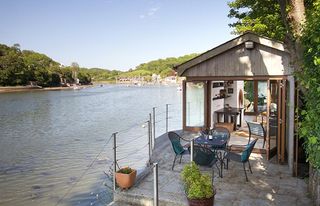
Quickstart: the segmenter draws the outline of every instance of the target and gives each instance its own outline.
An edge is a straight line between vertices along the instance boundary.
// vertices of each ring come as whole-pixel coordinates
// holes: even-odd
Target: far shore
[[[4,87],[0,87],[0,93],[4,93],[19,92],[36,91],[50,91],[67,90],[72,90],[76,88],[72,87],[42,87],[44,88],[39,87],[21,86],[6,86]],[[82,89],[95,86],[96,85],[77,85],[76,89]]]
[[[35,87],[29,86],[0,86],[0,94],[3,93],[23,92],[38,91],[51,91],[68,90],[72,90],[77,89],[75,90],[87,88],[94,87],[98,85],[107,84],[114,84],[132,86],[136,86],[138,85],[131,83],[119,83],[107,81],[103,82],[93,82],[93,84],[91,85],[77,85],[75,89],[73,86],[65,87],[59,86],[61,87],[41,87],[33,86]],[[155,85],[155,84],[150,83],[147,83],[143,84],[137,86]],[[176,86],[179,84],[168,84],[170,85],[172,85]],[[163,86],[167,85],[167,84],[158,84]]]

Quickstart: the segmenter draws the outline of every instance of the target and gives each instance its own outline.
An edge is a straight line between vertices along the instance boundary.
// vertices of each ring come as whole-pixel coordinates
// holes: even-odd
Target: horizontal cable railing
[[[151,172],[153,167],[150,163],[152,152],[155,145],[155,138],[169,131],[174,130],[181,129],[182,123],[181,105],[167,104],[161,106],[153,107],[149,115],[145,119],[141,119],[135,123],[127,127],[115,132],[105,140],[105,142],[97,152],[92,160],[83,171],[77,179],[67,190],[61,198],[57,201],[56,205],[60,205],[72,191],[80,183],[93,167],[96,162],[104,160],[106,169],[102,173],[105,177],[102,184],[106,188],[107,192],[96,194],[95,201],[105,205],[112,200],[113,192],[116,188],[115,178],[114,173],[119,169],[123,167],[142,168],[148,167]],[[101,158],[102,155],[106,157]]]

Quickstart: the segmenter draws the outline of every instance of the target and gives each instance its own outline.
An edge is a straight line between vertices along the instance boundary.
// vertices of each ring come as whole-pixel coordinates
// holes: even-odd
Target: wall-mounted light
[[[245,48],[248,49],[253,49],[254,47],[254,42],[250,41],[246,41],[248,42],[245,42]]]

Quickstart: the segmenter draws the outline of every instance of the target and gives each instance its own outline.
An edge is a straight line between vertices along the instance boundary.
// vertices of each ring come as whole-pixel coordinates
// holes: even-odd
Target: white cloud
[[[154,8],[150,8],[148,11],[147,15],[149,16],[153,16],[159,9],[158,7]]]
[[[147,17],[151,17],[155,15],[155,14],[159,9],[159,7],[155,7],[148,9],[148,11],[144,14],[139,15],[139,18],[142,19],[146,18]]]

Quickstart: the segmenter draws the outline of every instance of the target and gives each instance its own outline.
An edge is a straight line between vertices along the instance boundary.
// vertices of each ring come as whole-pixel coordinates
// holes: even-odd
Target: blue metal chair
[[[180,159],[179,163],[181,163],[182,156],[185,155],[190,154],[189,149],[187,149],[191,146],[188,144],[184,146],[182,146],[180,141],[181,139],[187,142],[189,141],[185,139],[184,139],[176,133],[174,132],[168,132],[168,136],[170,141],[172,145],[173,150],[175,154],[174,161],[173,160],[172,171],[174,168],[176,159],[180,154]]]
[[[266,140],[266,133],[264,128],[262,124],[263,123],[253,122],[247,121],[247,123],[249,130],[249,136],[248,145],[249,143],[252,135],[259,137],[262,137],[263,139],[263,148],[264,148]]]
[[[200,145],[194,145],[193,148],[193,160],[197,165],[204,166],[212,168],[212,181],[213,183],[214,173],[214,164],[217,168],[219,173],[220,178],[221,176],[221,175],[219,167],[217,163],[218,163],[218,159],[215,153],[208,148]]]
[[[232,152],[228,152],[225,157],[227,160],[227,169],[228,167],[228,163],[230,160],[238,162],[241,162],[243,165],[244,173],[245,171],[246,180],[248,183],[248,179],[246,171],[245,163],[249,162],[248,163],[249,165],[249,169],[252,174],[251,166],[250,163],[249,158],[256,143],[258,139],[257,138],[245,146],[247,147],[243,150],[241,154],[236,153]]]

